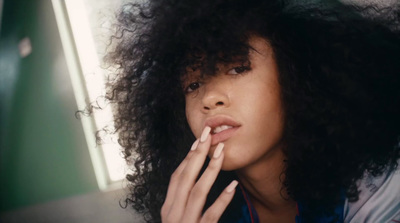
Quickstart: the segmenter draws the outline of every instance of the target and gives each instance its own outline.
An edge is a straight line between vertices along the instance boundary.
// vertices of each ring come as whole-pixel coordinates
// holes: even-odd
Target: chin
[[[224,163],[221,168],[222,171],[232,171],[237,170],[233,167],[228,165],[224,165]]]
[[[222,165],[221,170],[226,171],[233,171],[241,168],[242,167],[238,164],[233,163],[226,159],[228,158],[225,157]]]

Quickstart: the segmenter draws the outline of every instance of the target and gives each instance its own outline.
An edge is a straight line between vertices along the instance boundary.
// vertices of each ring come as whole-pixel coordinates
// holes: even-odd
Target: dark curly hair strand
[[[113,37],[118,43],[107,59],[118,66],[118,72],[110,84],[108,97],[116,106],[115,124],[126,159],[134,166],[134,173],[126,177],[130,184],[131,193],[126,202],[145,215],[147,222],[161,222],[159,211],[163,203],[171,174],[179,164],[195,139],[189,128],[185,116],[185,101],[181,85],[181,78],[187,68],[201,69],[204,75],[214,75],[217,63],[248,62],[249,40],[250,36],[260,36],[266,39],[272,46],[279,70],[279,76],[285,113],[284,150],[286,157],[283,185],[293,199],[304,202],[314,212],[325,212],[319,207],[326,207],[330,211],[340,201],[340,194],[343,190],[351,201],[357,200],[359,192],[356,183],[366,171],[376,176],[391,168],[395,168],[400,157],[399,139],[400,127],[400,65],[399,4],[387,9],[381,9],[374,6],[361,7],[337,4],[331,7],[315,4],[297,5],[277,0],[215,0],[211,1],[199,0],[153,0],[142,4],[127,4],[120,13],[118,34]],[[372,13],[373,17],[365,19],[362,15]],[[311,219],[312,212],[306,214]]]

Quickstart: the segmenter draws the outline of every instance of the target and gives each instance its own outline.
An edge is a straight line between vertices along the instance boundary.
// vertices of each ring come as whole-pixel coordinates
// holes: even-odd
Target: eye
[[[241,74],[250,70],[252,69],[248,66],[237,66],[239,67],[235,67],[227,72],[229,73],[227,74],[232,74],[234,75]]]
[[[197,82],[193,82],[189,84],[185,89],[185,93],[189,93],[194,91],[198,89],[201,85],[201,83]]]

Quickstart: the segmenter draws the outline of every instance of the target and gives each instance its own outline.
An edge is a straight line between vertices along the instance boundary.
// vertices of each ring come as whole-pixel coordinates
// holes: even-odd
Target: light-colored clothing
[[[346,200],[344,206],[344,223],[400,223],[400,164],[397,169],[377,177],[365,174],[363,179],[358,182],[358,187],[361,191],[358,201],[351,203]]]
[[[400,223],[400,164],[396,169],[385,173],[378,177],[374,177],[368,174],[364,175],[363,179],[359,180],[358,185],[358,189],[362,191],[359,195],[359,200],[355,202],[350,202],[343,196],[343,202],[336,207],[335,212],[339,218],[337,222],[352,223]],[[259,223],[257,214],[245,190],[242,186],[238,186],[233,200],[221,219],[220,223]],[[296,223],[306,223],[301,216],[302,211],[305,207],[299,201],[298,206],[299,212],[295,220]],[[320,223],[326,223],[331,222],[333,218],[328,216],[323,216],[319,217],[316,217],[315,222]]]

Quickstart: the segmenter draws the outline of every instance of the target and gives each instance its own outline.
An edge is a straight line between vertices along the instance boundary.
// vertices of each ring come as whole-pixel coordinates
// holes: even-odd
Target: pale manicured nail
[[[213,158],[219,158],[219,157],[221,154],[224,147],[224,144],[223,143],[219,143],[216,148],[213,155]]]
[[[192,150],[192,151],[196,149],[197,149],[197,147],[199,143],[199,139],[197,139],[192,145],[190,150]]]
[[[238,181],[234,180],[234,182],[233,180],[227,188],[226,191],[229,193],[233,191],[236,187],[238,185]]]
[[[211,130],[211,129],[208,125],[203,131],[201,135],[200,142],[205,142]]]

